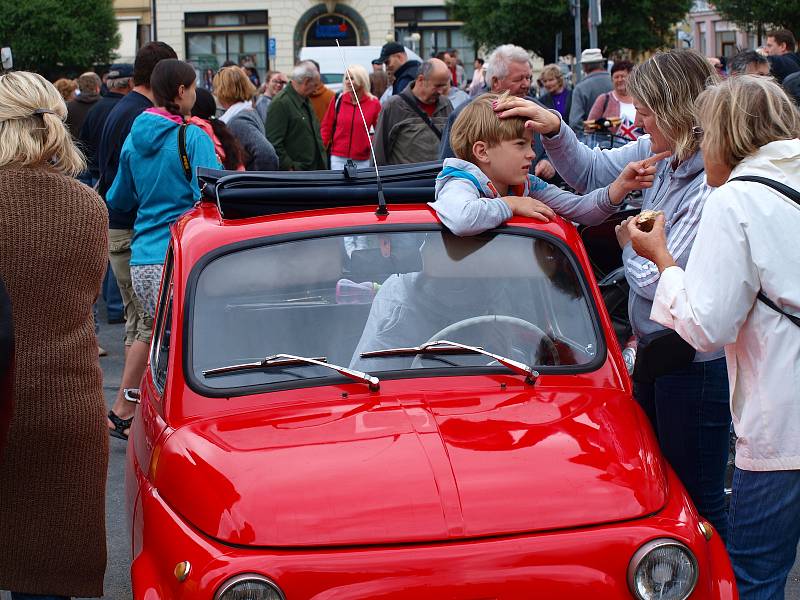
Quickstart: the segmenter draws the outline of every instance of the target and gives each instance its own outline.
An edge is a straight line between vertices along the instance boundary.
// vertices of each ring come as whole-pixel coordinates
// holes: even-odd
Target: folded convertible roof
[[[301,172],[281,171],[243,172],[198,168],[198,178],[202,192],[202,200],[216,203],[224,219],[234,219],[314,209],[378,205],[378,180],[373,167],[357,169],[351,168],[341,171],[313,171]],[[434,201],[435,178],[441,170],[443,164],[439,161],[404,165],[394,165],[379,167],[380,179],[387,204],[416,204]]]

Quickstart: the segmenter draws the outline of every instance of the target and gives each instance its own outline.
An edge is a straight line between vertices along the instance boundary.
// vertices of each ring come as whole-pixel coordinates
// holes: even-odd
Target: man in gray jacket
[[[569,125],[579,136],[583,136],[584,124],[597,97],[612,90],[613,86],[611,78],[604,66],[605,60],[600,49],[592,48],[583,51],[581,57],[581,65],[585,75],[584,79],[574,87],[569,118]]]
[[[450,72],[444,62],[438,59],[432,58],[422,63],[416,79],[399,94],[391,97],[385,104],[378,119],[374,140],[376,161],[378,165],[395,164],[404,164],[437,160],[439,156],[439,146],[442,132],[453,109],[447,95],[450,84]]]

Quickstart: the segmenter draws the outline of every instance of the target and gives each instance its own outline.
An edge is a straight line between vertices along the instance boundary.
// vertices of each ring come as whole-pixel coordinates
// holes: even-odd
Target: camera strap
[[[178,144],[181,163],[185,177],[188,182],[192,182],[192,177],[191,164],[187,153],[186,144],[186,129],[189,125],[185,122],[180,125],[178,135]]]

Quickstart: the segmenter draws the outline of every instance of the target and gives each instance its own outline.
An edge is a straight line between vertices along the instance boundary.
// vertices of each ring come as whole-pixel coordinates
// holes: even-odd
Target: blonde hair
[[[363,66],[355,64],[357,65],[351,65],[347,67],[347,72],[350,76],[357,91],[360,91],[371,98],[369,77],[366,70]],[[344,81],[347,81],[347,73],[345,75]]]
[[[742,75],[725,80],[701,93],[696,102],[697,116],[704,133],[703,151],[731,167],[735,166],[746,157],[754,153],[761,147],[773,141],[794,139],[800,137],[800,114],[782,88],[771,79],[761,76]]]
[[[522,117],[515,117],[500,119],[495,112],[492,105],[493,101],[504,101],[508,96],[508,91],[501,95],[490,93],[482,94],[465,106],[451,127],[450,136],[450,143],[456,157],[474,163],[475,159],[472,148],[476,142],[483,141],[490,147],[495,146],[504,141],[517,139],[524,137],[526,119]]]
[[[256,93],[256,89],[243,68],[236,66],[230,66],[221,68],[215,75],[212,83],[214,93],[222,103],[229,104],[250,100]]]
[[[560,85],[564,85],[564,77],[562,72],[558,65],[554,64],[549,64],[544,66],[540,75],[540,79],[543,80],[547,78],[554,78]]]
[[[658,128],[670,143],[673,155],[679,163],[685,161],[699,149],[699,142],[692,130],[696,124],[694,114],[694,102],[708,84],[718,82],[719,78],[714,69],[705,57],[693,50],[682,49],[658,53],[643,63],[633,68],[629,76],[627,85],[628,93],[648,108],[653,114]]]
[[[63,78],[56,80],[53,84],[60,94],[65,101],[68,101],[78,88],[78,83],[74,80]]]
[[[85,169],[84,157],[74,144],[64,122],[67,113],[64,101],[55,86],[38,74],[20,71],[0,75],[0,168],[7,166],[50,166],[67,175],[76,175]]]

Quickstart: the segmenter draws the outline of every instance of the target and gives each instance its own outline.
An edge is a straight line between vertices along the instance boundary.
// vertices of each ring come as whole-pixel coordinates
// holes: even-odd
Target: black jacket
[[[99,145],[104,125],[111,111],[116,104],[125,95],[114,92],[108,92],[100,101],[95,104],[86,116],[78,136],[87,159],[88,168],[93,178],[99,179],[100,173],[97,162],[97,149]]]
[[[780,84],[785,78],[791,74],[800,71],[800,55],[794,52],[778,56],[767,56],[770,65],[772,74]]]
[[[396,95],[402,92],[406,88],[408,84],[415,80],[421,63],[415,60],[409,60],[398,68],[394,75],[395,77],[392,94]]]

